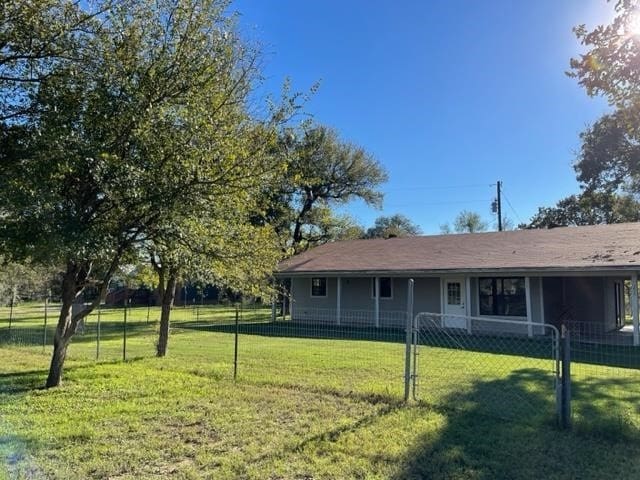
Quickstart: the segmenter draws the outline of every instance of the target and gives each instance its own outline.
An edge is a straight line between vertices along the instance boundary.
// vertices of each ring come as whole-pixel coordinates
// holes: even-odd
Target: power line
[[[455,185],[443,186],[414,186],[393,188],[385,189],[387,191],[394,191],[417,190],[438,190],[451,189],[474,188],[483,188],[490,187],[493,185],[484,183],[484,184]]]
[[[520,223],[524,223],[520,217],[504,192],[504,189],[502,189],[502,194],[507,203],[516,217]]]
[[[476,200],[472,200],[450,201],[428,202],[415,202],[404,204],[385,204],[383,208],[394,208],[412,206],[434,206],[438,205],[461,204],[484,203],[490,203],[491,200],[483,199],[478,199]]]

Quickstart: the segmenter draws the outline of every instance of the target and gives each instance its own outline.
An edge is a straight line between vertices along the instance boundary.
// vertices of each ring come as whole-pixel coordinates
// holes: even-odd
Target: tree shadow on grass
[[[10,394],[12,395],[24,393],[29,391],[43,389],[46,376],[46,370],[32,370],[23,372],[1,373],[0,376],[0,395],[5,395]]]
[[[548,383],[544,374],[529,369],[513,371],[505,378],[488,381],[477,381],[467,389],[452,393],[436,406],[421,404],[417,407],[427,411],[435,409],[446,417],[446,424],[435,438],[432,433],[422,435],[404,457],[400,469],[393,478],[397,480],[420,479],[519,479],[542,478],[560,479],[571,478],[591,479],[610,478],[636,478],[640,468],[640,432],[636,429],[616,429],[617,422],[613,403],[601,400],[611,386],[609,381],[574,383],[582,398],[591,399],[589,416],[598,418],[597,426],[610,426],[605,432],[594,427],[586,431],[576,425],[573,431],[562,431],[556,425],[554,396],[544,389]],[[521,406],[511,404],[518,401],[522,402]]]
[[[5,395],[18,395],[30,392],[36,390],[45,390],[44,384],[47,376],[49,364],[47,360],[46,366],[43,369],[4,373],[0,373],[0,396]],[[112,361],[88,362],[79,365],[67,366],[64,369],[64,376],[74,372],[80,372],[88,368],[92,368],[97,366],[116,365],[124,363],[120,360],[110,360]],[[126,360],[127,364],[139,361],[144,360],[144,357],[136,357]]]
[[[46,341],[46,345],[52,345],[56,327],[55,325],[48,325],[46,332],[46,340],[44,334],[44,328],[41,326],[17,327],[15,326],[11,329],[4,327],[0,328],[0,345],[41,346]],[[124,335],[124,324],[120,321],[102,321],[100,327],[100,340],[105,341],[122,339]],[[97,334],[97,326],[94,322],[86,325],[83,330],[77,332],[72,339],[72,343],[92,343],[96,342]],[[133,322],[128,324],[126,328],[127,336],[131,338],[155,333],[155,325],[141,322]]]
[[[257,321],[241,322],[237,327],[239,335],[251,335],[271,337],[317,339],[330,340],[365,341],[399,343],[406,343],[406,333],[404,328],[400,328],[317,324],[292,321]],[[553,344],[549,336],[540,335],[530,338],[522,335],[489,333],[469,335],[457,330],[451,334],[430,335],[426,333],[420,334],[419,345],[477,352],[520,356],[530,358],[551,359],[554,354]],[[596,343],[586,343],[572,342],[572,361],[590,364],[640,369],[640,348],[626,345],[600,345]],[[236,332],[236,324],[217,322],[206,324],[199,322],[180,321],[172,324],[173,328],[205,332],[212,332],[232,334]]]
[[[611,378],[593,377],[572,378],[572,407],[573,419],[576,431],[588,433],[615,440],[625,438],[631,441],[640,440],[640,373],[631,376]]]
[[[381,328],[362,326],[349,326],[327,325],[288,321],[264,322],[257,321],[240,323],[237,328],[239,335],[252,335],[270,337],[295,338],[332,340],[365,341],[400,343],[404,344],[406,340],[406,332],[404,328]],[[452,345],[443,338],[421,338],[419,344],[454,349],[459,348],[465,350],[488,353],[524,355],[534,358],[551,358],[551,343],[548,337],[540,337],[528,338],[513,336],[475,335],[467,335],[460,332],[455,333],[461,341],[458,345]],[[235,333],[237,326],[233,323],[217,323],[206,325],[195,322],[181,322],[173,327],[205,332]]]

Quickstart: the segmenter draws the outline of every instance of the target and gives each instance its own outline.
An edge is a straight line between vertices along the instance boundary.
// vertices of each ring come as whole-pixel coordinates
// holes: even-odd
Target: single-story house
[[[290,279],[291,318],[295,321],[343,325],[369,325],[377,327],[401,327],[406,324],[408,279],[414,279],[414,315],[420,312],[439,313],[452,316],[446,327],[460,328],[456,315],[521,321],[525,330],[531,335],[538,323],[577,325],[583,331],[597,334],[622,330],[629,331],[635,345],[640,345],[637,280],[640,269],[640,223],[464,234],[340,241],[319,246],[281,262],[277,274],[280,279]],[[625,311],[630,305],[632,325],[625,325]]]

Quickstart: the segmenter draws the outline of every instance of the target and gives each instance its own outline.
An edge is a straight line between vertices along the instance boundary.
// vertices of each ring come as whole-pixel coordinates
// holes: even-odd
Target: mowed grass
[[[103,361],[114,361],[119,359],[153,355],[160,316],[160,307],[133,306],[127,309],[125,323],[125,309],[121,307],[103,307],[88,315],[74,337],[73,346],[69,354],[76,359],[95,359]],[[59,313],[60,304],[50,304],[45,318],[45,307],[43,303],[27,302],[18,305],[11,310],[8,306],[0,307],[0,344],[32,346],[41,346],[43,351],[52,345]],[[240,322],[244,323],[263,322],[271,319],[271,308],[258,305],[243,306],[227,305],[191,305],[184,307],[175,307],[172,311],[171,320],[173,325],[210,325],[229,324],[234,323],[237,309]]]
[[[129,344],[150,346],[126,362],[88,362],[96,344],[80,339],[72,344],[63,387],[42,391],[50,352],[37,345],[0,347],[0,454],[6,478],[114,479],[157,478],[205,478],[340,479],[344,478],[561,479],[640,478],[640,446],[634,414],[639,405],[640,383],[612,368],[608,380],[606,367],[579,364],[580,377],[575,380],[576,427],[570,432],[558,430],[553,419],[552,365],[545,359],[427,347],[420,349],[418,372],[420,376],[419,401],[402,404],[404,345],[393,342],[269,335],[267,326],[239,336],[238,381],[233,381],[233,335],[223,329],[173,329],[168,358],[153,358],[154,325],[131,331]],[[103,349],[119,352],[123,339],[116,337],[102,340]]]

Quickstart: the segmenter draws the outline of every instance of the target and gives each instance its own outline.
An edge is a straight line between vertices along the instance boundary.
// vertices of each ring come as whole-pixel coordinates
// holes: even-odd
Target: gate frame
[[[556,407],[556,413],[558,425],[565,428],[568,424],[566,404],[570,402],[570,398],[565,398],[566,394],[563,388],[564,380],[564,371],[561,367],[561,336],[557,326],[545,323],[533,323],[516,320],[500,319],[463,315],[447,314],[431,312],[418,312],[407,324],[407,352],[405,360],[405,402],[409,397],[409,379],[407,375],[410,370],[411,393],[414,401],[420,401],[417,394],[418,382],[417,362],[418,350],[419,318],[424,317],[439,318],[440,322],[437,328],[444,331],[454,331],[462,335],[473,336],[472,321],[479,321],[484,323],[525,326],[528,330],[534,327],[540,327],[544,333],[535,336],[546,336],[546,332],[550,332],[552,350],[550,359],[554,364],[553,372]],[[465,320],[465,328],[448,328],[443,326],[444,317],[454,317]],[[513,337],[529,339],[528,331],[522,334],[514,334]],[[409,296],[412,306],[413,300],[413,292],[411,288]],[[413,279],[409,281],[412,287]],[[409,365],[412,361],[413,365]]]

